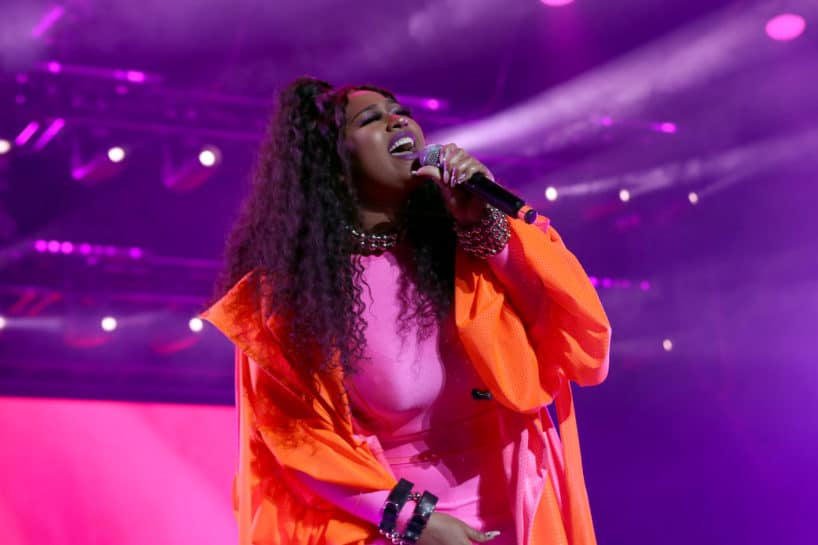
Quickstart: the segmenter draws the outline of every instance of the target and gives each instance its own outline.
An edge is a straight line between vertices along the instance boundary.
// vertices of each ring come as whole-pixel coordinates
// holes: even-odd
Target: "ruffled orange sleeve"
[[[529,545],[543,545],[568,542],[574,545],[597,545],[584,479],[575,412],[570,385],[571,380],[582,385],[597,384],[605,379],[608,369],[611,328],[595,289],[574,255],[568,251],[546,218],[539,217],[533,226],[518,220],[510,220],[512,234],[505,263],[497,264],[458,252],[456,269],[455,319],[462,342],[475,367],[497,400],[513,411],[531,414],[534,419],[541,408],[555,400],[563,450],[565,491],[562,507],[555,507],[557,501],[553,490],[547,491],[537,508]]]
[[[219,328],[237,347],[237,403],[239,414],[239,461],[234,486],[234,501],[239,525],[240,545],[282,545],[310,543],[359,544],[371,538],[377,531],[372,524],[356,518],[315,494],[296,477],[293,470],[302,472],[316,479],[362,491],[386,490],[395,486],[394,476],[377,459],[367,442],[353,433],[350,418],[337,404],[344,392],[340,372],[320,378],[314,387],[304,383],[278,349],[272,330],[264,320],[252,296],[254,288],[247,277],[201,316]]]
[[[610,325],[595,289],[575,256],[566,248],[557,232],[546,218],[540,216],[532,226],[519,220],[510,220],[511,231],[506,268],[525,272],[517,282],[507,274],[497,274],[489,260],[482,260],[458,251],[456,270],[455,320],[467,353],[490,390],[501,403],[519,412],[533,412],[553,401],[564,377],[583,386],[601,383],[607,375],[611,332]]]

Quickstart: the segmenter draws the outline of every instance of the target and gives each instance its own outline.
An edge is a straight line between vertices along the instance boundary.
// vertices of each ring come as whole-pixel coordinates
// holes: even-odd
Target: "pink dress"
[[[496,401],[480,398],[480,392],[488,392],[465,355],[451,315],[426,339],[418,343],[414,324],[402,332],[399,327],[400,253],[386,252],[380,255],[362,256],[364,290],[367,349],[357,371],[346,378],[355,423],[362,433],[376,436],[383,450],[383,456],[396,478],[404,478],[414,483],[416,491],[427,490],[440,498],[436,510],[460,519],[479,531],[499,530],[501,534],[490,542],[494,545],[511,545],[517,543],[513,518],[503,472],[502,443],[497,433],[497,414],[491,405]],[[327,499],[377,525],[387,491],[362,494],[321,483],[302,474],[302,479]],[[526,272],[508,270],[507,249],[489,260],[500,275]],[[399,517],[399,528],[403,528],[415,505],[409,501]]]

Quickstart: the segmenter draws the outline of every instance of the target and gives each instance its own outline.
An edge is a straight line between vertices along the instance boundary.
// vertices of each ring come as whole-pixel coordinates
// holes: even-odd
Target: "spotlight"
[[[572,0],[541,0],[541,2],[545,5],[552,7],[558,7],[567,5],[572,3],[574,1]]]
[[[698,203],[699,201],[699,196],[694,192],[690,192],[688,196],[689,202],[694,205]]]
[[[668,352],[672,350],[673,348],[673,344],[671,340],[669,339],[665,339],[662,344],[664,350]]]
[[[0,155],[2,155],[8,153],[11,149],[11,144],[8,140],[2,139],[0,139]]]
[[[558,193],[555,187],[548,187],[545,192],[545,196],[547,200],[551,201],[555,201],[558,197]]]
[[[101,319],[101,326],[104,331],[109,332],[113,332],[117,327],[117,322],[115,318],[109,316]]]
[[[220,160],[220,153],[218,149],[212,146],[208,146],[202,150],[199,154],[198,158],[201,165],[209,168],[215,166]]]
[[[73,147],[71,159],[71,174],[73,179],[85,185],[95,185],[111,178],[123,171],[126,166],[124,160],[126,153],[124,149],[118,146],[112,147],[106,151],[99,150],[89,154],[83,153],[80,149],[79,144],[75,142]]]
[[[805,31],[806,21],[801,15],[786,13],[788,14],[781,14],[769,20],[765,27],[767,35],[772,39],[778,41],[790,41],[800,36]]]
[[[5,317],[1,316],[0,317],[0,330],[2,330],[6,328],[7,324]]]
[[[116,146],[109,149],[107,153],[108,158],[111,162],[116,163],[123,161],[126,155],[125,150],[120,147]]]
[[[172,164],[169,153],[166,153],[163,169],[163,183],[169,189],[176,192],[182,192],[189,191],[201,185],[211,177],[215,171],[215,167],[221,160],[221,152],[215,146],[207,146],[200,151],[196,159],[192,158],[178,167]]]
[[[626,189],[621,189],[619,193],[619,197],[622,202],[628,202],[630,199],[630,192]]]
[[[438,99],[430,98],[425,101],[425,103],[426,107],[430,110],[435,111],[439,110],[441,108],[441,104],[439,100]]]
[[[189,327],[192,332],[197,333],[201,332],[203,329],[203,323],[201,319],[195,317],[189,320]]]
[[[671,122],[664,122],[656,125],[656,129],[661,132],[672,134],[677,132],[678,128],[676,124]]]

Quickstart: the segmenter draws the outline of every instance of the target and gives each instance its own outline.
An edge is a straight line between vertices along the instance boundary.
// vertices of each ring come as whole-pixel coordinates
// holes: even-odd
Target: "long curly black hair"
[[[347,372],[353,372],[365,349],[362,265],[343,226],[358,224],[358,202],[351,174],[350,158],[344,142],[345,112],[350,91],[368,89],[394,99],[390,92],[373,86],[352,86],[336,89],[322,80],[300,77],[279,93],[278,106],[260,150],[251,189],[227,242],[225,267],[217,287],[218,297],[249,273],[265,318],[275,315],[283,330],[275,333],[282,350],[297,370],[311,376],[339,365]],[[400,214],[410,255],[401,277],[401,331],[412,321],[418,325],[418,338],[426,336],[451,308],[454,289],[454,260],[455,248],[454,221],[437,186],[430,181],[412,192]]]

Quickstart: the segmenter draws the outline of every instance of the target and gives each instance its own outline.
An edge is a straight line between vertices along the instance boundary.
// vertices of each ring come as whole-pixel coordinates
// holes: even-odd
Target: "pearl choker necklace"
[[[351,236],[354,252],[365,255],[382,252],[395,246],[399,238],[399,231],[380,234],[374,234],[362,232],[351,226],[346,226]]]

